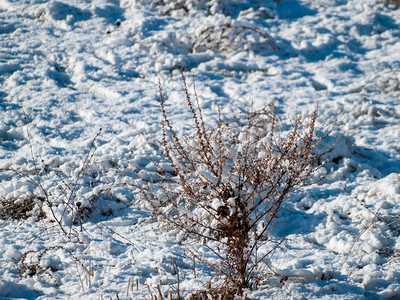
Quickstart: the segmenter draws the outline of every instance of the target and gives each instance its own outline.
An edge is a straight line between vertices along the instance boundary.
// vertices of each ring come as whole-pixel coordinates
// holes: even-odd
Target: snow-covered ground
[[[333,137],[343,134],[332,154],[334,164],[331,174],[322,182],[297,191],[283,206],[271,235],[274,240],[285,239],[269,258],[271,264],[259,267],[269,274],[256,290],[248,291],[249,299],[365,299],[400,298],[400,9],[389,0],[263,0],[259,1],[191,0],[166,1],[102,0],[0,0],[0,299],[118,299],[148,299],[158,294],[157,285],[166,294],[177,289],[174,265],[178,267],[181,295],[202,288],[213,273],[200,264],[194,269],[176,232],[163,230],[145,208],[136,180],[151,185],[157,175],[155,165],[148,156],[161,164],[165,160],[156,142],[161,135],[161,112],[159,104],[158,83],[160,78],[170,119],[181,135],[190,131],[191,115],[186,105],[180,75],[181,67],[191,87],[191,71],[195,74],[196,86],[206,123],[212,127],[218,120],[218,103],[227,120],[247,110],[263,108],[273,102],[282,120],[299,113],[308,114],[318,105],[320,126],[325,120],[338,122]],[[65,204],[70,204],[86,216],[81,224],[74,221]]]

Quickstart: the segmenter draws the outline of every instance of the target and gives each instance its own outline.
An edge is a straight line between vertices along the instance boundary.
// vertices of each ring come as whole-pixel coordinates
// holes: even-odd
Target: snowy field
[[[177,231],[165,231],[147,209],[137,183],[157,188],[157,164],[167,163],[157,142],[162,136],[158,83],[160,79],[169,117],[180,135],[192,133],[192,116],[187,106],[180,75],[182,68],[191,92],[193,71],[205,123],[211,128],[218,123],[218,104],[227,121],[247,112],[275,105],[283,124],[290,124],[297,113],[308,115],[319,105],[318,127],[337,123],[328,144],[341,135],[331,156],[333,169],[325,181],[297,190],[284,202],[269,239],[282,242],[259,269],[266,274],[257,289],[246,291],[248,299],[400,299],[400,8],[390,0],[185,0],[170,1],[142,0],[0,0],[0,299],[153,299],[176,294],[178,281],[181,297],[202,289],[214,273],[199,262],[194,266]]]

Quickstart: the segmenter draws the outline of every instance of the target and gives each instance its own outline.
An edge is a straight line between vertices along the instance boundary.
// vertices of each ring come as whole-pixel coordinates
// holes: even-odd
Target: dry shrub
[[[158,193],[142,188],[143,194],[150,205],[153,213],[172,227],[179,229],[187,234],[189,245],[202,244],[214,253],[219,262],[208,260],[193,248],[188,250],[198,259],[214,269],[217,285],[211,286],[211,281],[207,292],[211,297],[221,299],[230,299],[243,293],[243,289],[254,287],[264,275],[257,273],[257,269],[269,253],[258,254],[257,250],[262,243],[270,242],[269,234],[275,218],[283,203],[294,190],[320,181],[327,173],[328,154],[333,147],[317,152],[318,145],[329,135],[330,131],[320,132],[315,129],[317,108],[307,120],[300,115],[296,116],[289,132],[284,133],[277,130],[277,115],[275,110],[269,112],[270,119],[263,129],[265,134],[260,134],[260,128],[253,125],[258,124],[257,113],[249,114],[246,127],[242,130],[231,127],[219,117],[219,122],[215,129],[208,130],[205,125],[196,92],[194,87],[195,105],[191,100],[183,73],[182,78],[188,107],[191,111],[195,131],[193,135],[180,137],[173,128],[166,111],[160,83],[159,88],[162,113],[163,150],[174,171],[169,182],[160,183]],[[168,173],[163,167],[159,166],[159,172]]]
[[[388,2],[392,3],[398,6],[400,5],[400,0],[388,0]]]
[[[40,219],[44,217],[44,213],[40,207],[36,207],[35,203],[36,199],[33,197],[18,198],[14,198],[8,199],[4,197],[0,197],[0,219],[6,219],[23,220],[28,218],[33,215],[36,215]],[[40,202],[45,199],[39,199]]]
[[[274,0],[248,2],[240,0],[232,0],[228,1],[222,0],[139,0],[130,0],[129,2],[136,7],[150,6],[155,8],[162,16],[184,16],[190,13],[199,12],[207,16],[219,14],[231,17],[237,15],[242,12],[249,13],[256,11],[258,16],[265,18],[273,18],[275,14],[274,9],[276,5]]]
[[[272,50],[275,51],[279,50],[278,46],[270,35],[262,29],[254,25],[247,24],[243,24],[240,22],[233,22],[214,26],[210,26],[201,31],[194,40],[192,47],[192,52],[203,52],[208,50],[212,50],[215,52],[228,52],[234,50],[238,51],[241,50],[251,50],[257,52]]]

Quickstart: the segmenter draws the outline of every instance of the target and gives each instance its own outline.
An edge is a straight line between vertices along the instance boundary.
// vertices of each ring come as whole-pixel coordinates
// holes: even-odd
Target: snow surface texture
[[[247,296],[252,299],[359,299],[400,298],[400,174],[400,9],[390,0],[280,0],[249,1],[201,0],[172,1],[96,0],[92,1],[0,0],[0,200],[0,298],[43,299],[87,299],[114,298],[149,299],[159,285],[167,295],[177,282],[173,260],[179,269],[181,291],[192,291],[202,287],[212,274],[199,265],[194,276],[192,262],[185,257],[179,233],[162,231],[141,203],[135,177],[149,184],[157,179],[156,167],[149,157],[161,164],[166,163],[155,140],[160,137],[161,120],[157,80],[161,81],[170,118],[180,135],[190,129],[190,111],[186,108],[179,70],[193,71],[206,123],[211,126],[217,122],[217,103],[228,120],[252,106],[259,110],[273,102],[282,117],[310,113],[319,102],[320,122],[333,117],[337,119],[337,129],[342,135],[332,155],[334,164],[332,172],[324,182],[298,191],[284,204],[271,235],[274,239],[286,238],[269,259],[269,268],[263,266],[271,275]],[[17,220],[7,218],[10,204],[33,203],[27,220],[19,219],[16,211],[10,212]],[[91,217],[83,219],[81,232],[79,216],[67,215],[67,202],[79,203],[83,213]],[[36,202],[45,201],[44,189],[54,206],[37,207]],[[61,220],[63,228],[73,233],[70,240],[53,219]]]

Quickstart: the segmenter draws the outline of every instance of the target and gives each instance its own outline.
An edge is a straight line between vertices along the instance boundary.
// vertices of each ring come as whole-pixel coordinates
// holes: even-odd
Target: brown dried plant
[[[398,6],[400,6],[400,0],[388,0],[388,2],[390,2]]]
[[[193,135],[180,137],[174,129],[168,117],[160,82],[159,89],[162,116],[163,150],[173,169],[171,181],[159,183],[160,193],[142,188],[144,196],[150,205],[153,213],[159,216],[161,220],[187,234],[189,245],[202,244],[213,252],[219,263],[208,261],[192,248],[191,254],[214,269],[218,284],[208,291],[209,295],[221,299],[232,299],[234,295],[241,295],[244,289],[254,287],[262,276],[256,274],[260,264],[269,253],[257,254],[260,244],[270,241],[269,234],[275,219],[283,203],[294,190],[320,181],[328,172],[328,154],[334,146],[319,153],[317,149],[321,142],[329,135],[330,131],[317,131],[315,127],[318,113],[316,108],[306,123],[301,115],[297,115],[292,123],[291,130],[285,134],[277,131],[277,115],[274,109],[270,114],[271,118],[264,128],[264,134],[260,134],[259,128],[252,127],[257,123],[257,113],[250,114],[244,130],[236,129],[222,120],[220,112],[218,126],[210,130],[206,128],[193,80],[195,105],[192,101],[182,72],[182,80],[188,107],[191,112],[195,131]],[[168,171],[159,166],[159,171],[165,174]]]

